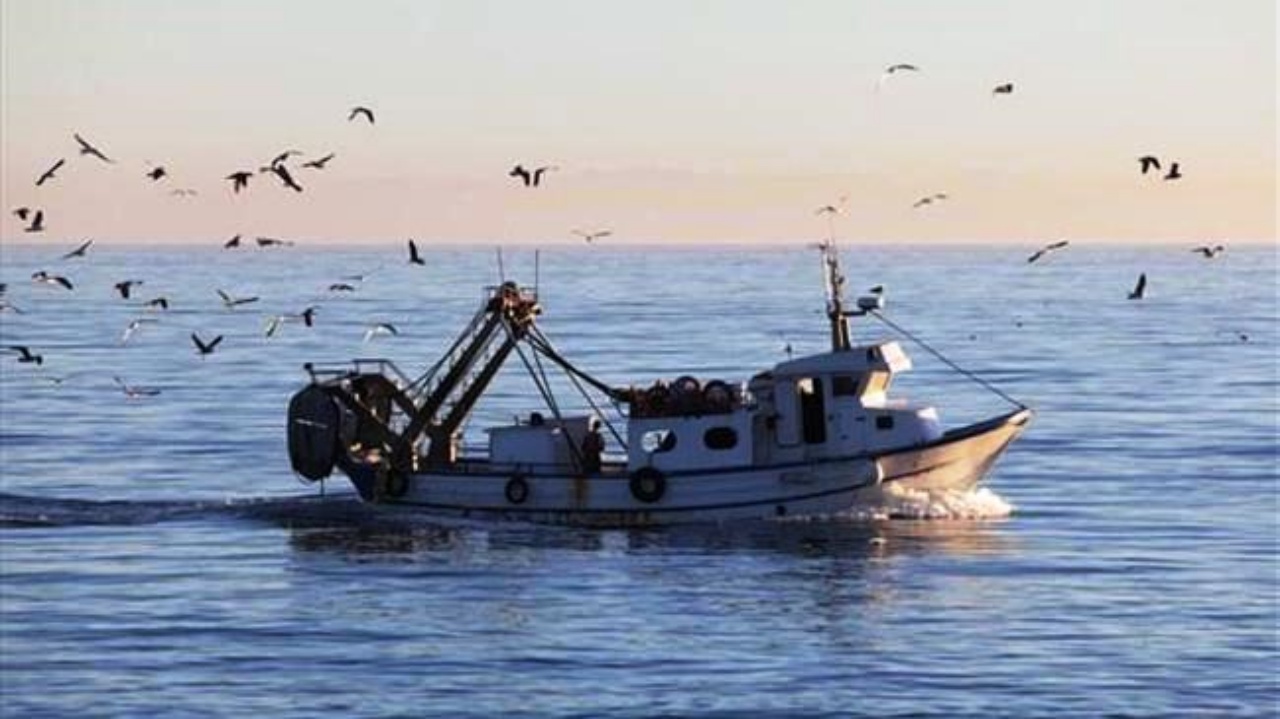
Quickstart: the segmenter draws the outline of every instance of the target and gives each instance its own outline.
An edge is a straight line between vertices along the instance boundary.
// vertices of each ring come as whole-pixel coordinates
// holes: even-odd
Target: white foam
[[[862,501],[841,516],[859,520],[908,519],[953,520],[957,519],[970,520],[996,519],[1010,516],[1016,507],[989,488],[983,487],[965,492],[912,490],[893,484],[877,488],[873,493],[866,494]]]

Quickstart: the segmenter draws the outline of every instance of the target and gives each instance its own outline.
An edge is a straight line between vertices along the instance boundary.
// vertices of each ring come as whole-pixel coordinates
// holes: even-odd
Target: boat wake
[[[372,513],[352,496],[331,497],[250,497],[195,501],[90,500],[40,497],[0,493],[0,528],[28,528],[103,525],[130,526],[175,521],[232,518],[290,523],[322,522],[358,519]]]
[[[879,486],[871,493],[864,496],[857,506],[840,514],[842,518],[861,520],[908,519],[925,520],[975,520],[998,519],[1010,516],[1016,507],[986,486],[963,492],[946,491],[936,492],[909,489],[892,484]]]

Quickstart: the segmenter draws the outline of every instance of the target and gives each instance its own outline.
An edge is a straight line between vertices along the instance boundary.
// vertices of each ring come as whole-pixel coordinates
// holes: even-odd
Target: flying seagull
[[[159,321],[153,318],[138,318],[131,321],[123,332],[118,343],[123,345],[128,343],[132,336],[141,328],[144,323],[154,323]]]
[[[202,358],[207,355],[212,354],[223,339],[223,335],[219,335],[207,343],[203,341],[194,331],[191,335],[191,340],[195,345],[199,354]]]
[[[408,263],[416,265],[425,265],[425,261],[421,258],[418,247],[413,239],[408,239],[408,246],[409,256]]]
[[[914,209],[931,204],[935,202],[947,199],[948,195],[945,193],[935,193],[935,194],[921,198],[914,203],[911,207]]]
[[[375,124],[375,120],[373,112],[369,108],[362,106],[357,106],[352,108],[349,115],[348,120],[353,121],[357,116],[364,116],[371,125]]]
[[[303,188],[295,182],[288,170],[283,164],[273,164],[263,170],[274,173],[281,181],[284,186],[297,192],[302,192]]]
[[[572,233],[583,238],[586,243],[591,244],[596,240],[613,235],[611,230],[600,230],[589,232],[575,229]]]
[[[23,231],[33,233],[38,232],[42,232],[44,229],[43,221],[44,217],[42,210],[36,210],[34,215],[29,225]]]
[[[1013,93],[1014,86],[1013,83],[1004,83],[994,87],[992,91],[993,96],[1003,94],[1008,95]]]
[[[292,246],[292,242],[268,237],[258,237],[254,239],[258,247],[275,247]]]
[[[919,72],[920,70],[917,66],[906,63],[899,63],[888,66],[878,79],[876,87],[877,91],[892,77],[898,73],[907,72]]]
[[[19,356],[17,361],[21,363],[33,363],[40,366],[43,362],[43,356],[32,353],[29,347],[20,345],[13,345],[8,347],[9,351],[16,352]]]
[[[187,188],[178,188],[171,190],[170,194],[175,196],[186,197],[198,195],[198,190]]]
[[[66,160],[64,158],[59,160],[42,174],[38,178],[35,183],[36,186],[40,186],[46,181],[55,177],[55,173],[65,164]]]
[[[241,245],[241,235],[237,234],[226,241],[223,245],[223,249],[230,249],[239,248]]]
[[[557,166],[544,166],[536,168],[531,172],[525,168],[520,164],[516,164],[508,174],[511,177],[519,177],[523,182],[526,187],[535,187],[539,186],[542,176],[545,172],[557,170]]]
[[[169,308],[169,302],[167,298],[163,296],[160,296],[147,301],[143,305],[149,309],[159,309],[166,312]]]
[[[328,287],[328,292],[354,292],[356,288],[352,285],[344,282],[330,284]]]
[[[1151,169],[1160,170],[1161,168],[1160,163],[1157,157],[1149,155],[1138,157],[1140,164],[1142,174],[1147,174]]]
[[[103,161],[109,163],[114,163],[114,161],[106,156],[102,152],[80,136],[77,132],[72,134],[80,147],[79,151],[81,155],[91,155],[98,158]]]
[[[389,323],[378,323],[369,327],[364,334],[364,342],[368,342],[376,336],[385,334],[395,336],[399,334],[398,329],[393,325]]]
[[[1128,295],[1128,299],[1133,300],[1139,300],[1144,298],[1147,282],[1147,278],[1145,273],[1141,273],[1133,290]]]
[[[279,165],[287,161],[290,156],[300,156],[304,153],[300,151],[290,149],[283,152],[278,155],[270,161],[270,166],[274,166]]]
[[[50,275],[45,271],[41,270],[32,274],[32,281],[40,283],[60,286],[67,290],[73,290],[74,288],[70,280],[63,276],[57,275]]]
[[[220,289],[216,289],[216,293],[221,297],[225,307],[232,310],[234,307],[259,301],[259,297],[253,296],[238,298],[231,295]]]
[[[1202,246],[1194,248],[1190,251],[1194,253],[1199,253],[1206,259],[1213,259],[1215,258],[1225,251],[1225,247],[1220,244],[1213,246]]]
[[[13,210],[13,214],[21,220],[26,221],[31,213],[31,209],[27,207],[23,206],[24,207],[19,207]]]
[[[76,248],[62,255],[60,259],[65,260],[75,258],[84,258],[89,247],[93,244],[93,240],[87,240]]]
[[[113,376],[114,381],[128,399],[136,399],[159,395],[162,391],[155,388],[151,388],[134,385],[130,385],[118,376]]]
[[[1026,259],[1026,263],[1034,263],[1049,253],[1066,247],[1070,244],[1068,240],[1061,240],[1044,246],[1036,251]]]
[[[1163,179],[1167,181],[1180,179],[1183,176],[1181,175],[1179,162],[1174,161]]]
[[[335,157],[337,153],[329,153],[329,154],[321,158],[304,163],[302,166],[308,168],[321,169],[325,169],[325,165]]]
[[[131,291],[133,287],[142,285],[144,281],[140,280],[128,279],[114,284],[114,287],[120,295],[122,299],[130,299]]]
[[[167,170],[162,166],[157,166],[146,173],[146,176],[153,181],[158,181],[167,176]]]
[[[819,214],[817,215],[825,214],[830,215],[839,214],[840,212],[839,208],[833,205],[828,204],[816,209],[814,214]]]
[[[314,306],[308,306],[303,312],[296,314],[285,314],[275,315],[269,318],[265,330],[265,337],[271,338],[285,322],[294,321],[301,321],[305,326],[310,327],[314,326],[314,314],[317,308]]]
[[[248,181],[254,174],[246,171],[237,171],[224,178],[233,182],[233,192],[237,193],[242,189],[247,188]]]

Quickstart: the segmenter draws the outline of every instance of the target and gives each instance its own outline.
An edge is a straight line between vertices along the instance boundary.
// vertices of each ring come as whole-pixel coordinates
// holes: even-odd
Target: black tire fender
[[[524,503],[528,499],[530,492],[530,487],[524,476],[520,474],[516,474],[511,477],[504,487],[504,494],[508,502],[514,505],[519,505]]]
[[[664,496],[666,488],[666,476],[660,471],[651,467],[645,467],[638,470],[631,475],[629,483],[630,492],[639,501],[648,504],[656,503]]]

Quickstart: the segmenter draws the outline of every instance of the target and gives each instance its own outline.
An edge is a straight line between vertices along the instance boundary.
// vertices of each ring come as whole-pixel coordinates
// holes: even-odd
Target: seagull
[[[32,280],[40,283],[60,286],[67,290],[73,290],[73,284],[66,277],[58,275],[50,275],[45,271],[41,270],[32,274]]]
[[[413,239],[409,239],[408,242],[409,257],[408,262],[415,265],[425,265],[425,261],[421,257],[417,246]]]
[[[329,285],[328,291],[333,292],[354,292],[356,288],[350,284],[346,283],[334,283]]]
[[[1128,299],[1133,300],[1139,300],[1144,298],[1147,282],[1147,277],[1143,272],[1138,279],[1137,283],[1132,291],[1128,295]]]
[[[294,243],[274,238],[266,237],[257,237],[255,240],[256,244],[260,247],[290,246]]]
[[[302,165],[304,167],[318,169],[325,169],[325,165],[335,157],[337,153],[329,153],[329,154],[321,158],[307,162]]]
[[[28,227],[24,228],[24,231],[32,233],[38,232],[42,232],[44,229],[43,221],[44,217],[42,210],[36,210],[34,215]]]
[[[310,327],[314,326],[314,317],[315,313],[318,308],[314,306],[308,306],[298,315],[303,321],[305,326]]]
[[[282,164],[274,164],[262,170],[274,173],[282,182],[284,186],[297,192],[302,192],[303,188],[294,181],[287,168]]]
[[[191,335],[191,340],[195,345],[199,354],[202,358],[207,355],[212,354],[217,346],[223,341],[223,335],[219,335],[206,344],[194,331]]]
[[[310,327],[314,326],[314,314],[317,308],[314,306],[309,306],[303,312],[296,314],[285,314],[275,315],[269,318],[265,330],[265,336],[269,338],[273,336],[282,325],[283,323],[291,321],[301,321],[305,326]]]
[[[186,197],[198,195],[198,190],[187,188],[179,188],[171,191],[170,194],[175,196]]]
[[[31,212],[31,208],[25,207],[20,207],[13,210],[13,214],[21,220],[26,221]]]
[[[232,296],[220,289],[216,289],[216,293],[221,297],[225,307],[232,310],[234,307],[259,301],[259,297],[253,296],[238,298]]]
[[[20,363],[33,363],[40,366],[43,362],[43,356],[31,353],[30,347],[18,345],[12,345],[7,348],[11,351],[19,354],[17,361]]]
[[[875,295],[883,295],[886,289],[883,284],[878,284],[868,289],[868,292]]]
[[[840,210],[836,206],[828,204],[816,209],[814,214],[825,214],[830,215],[839,214]]]
[[[1179,179],[1183,176],[1181,175],[1179,162],[1174,161],[1163,179],[1167,181]]]
[[[996,95],[1003,94],[1008,95],[1013,93],[1014,86],[1013,83],[1006,83],[995,86],[992,91],[993,96]]]
[[[376,336],[384,334],[395,336],[399,334],[397,328],[393,325],[389,323],[379,323],[369,327],[364,334],[364,342],[368,342]]]
[[[147,301],[143,305],[149,309],[159,309],[166,312],[169,308],[169,302],[167,298],[163,296],[160,296]]]
[[[159,395],[162,391],[155,388],[151,388],[127,384],[125,381],[118,376],[112,376],[115,383],[120,386],[121,390],[128,399],[136,399]]]
[[[39,186],[48,180],[54,178],[56,171],[60,169],[66,162],[65,158],[60,159],[48,169],[36,180],[35,185]]]
[[[166,169],[162,166],[156,166],[145,174],[153,181],[158,181],[167,175]]]
[[[1225,247],[1220,244],[1213,246],[1202,246],[1194,248],[1189,251],[1200,254],[1206,259],[1213,259],[1225,251]]]
[[[947,193],[935,193],[935,194],[921,198],[912,205],[913,209],[928,205],[934,202],[944,200],[948,198]]]
[[[356,106],[351,109],[348,119],[349,121],[353,121],[357,116],[364,116],[371,125],[375,124],[374,114],[369,108],[362,106]]]
[[[273,167],[281,164],[288,160],[289,157],[294,156],[300,156],[304,153],[300,151],[290,149],[283,152],[278,155],[270,162],[270,166]]]
[[[899,63],[888,66],[877,81],[877,91],[893,76],[898,73],[905,72],[919,72],[920,70],[917,66],[906,63]]]
[[[233,192],[237,193],[242,189],[246,188],[248,181],[254,174],[246,171],[237,171],[224,178],[233,182]]]
[[[74,138],[80,146],[79,151],[81,155],[91,155],[100,159],[108,163],[114,163],[114,161],[106,156],[99,150],[81,137],[78,133],[73,133]]]
[[[1044,256],[1051,252],[1067,247],[1070,243],[1067,239],[1048,244],[1039,249],[1027,258],[1026,263],[1033,263],[1040,259]]]
[[[521,178],[526,187],[530,186],[535,187],[539,186],[543,174],[547,171],[553,171],[559,168],[555,166],[544,166],[536,168],[532,173],[525,169],[521,164],[517,164],[508,174],[508,176]]]
[[[121,345],[127,344],[131,338],[141,327],[145,323],[154,323],[159,321],[153,318],[138,318],[131,321],[123,332],[118,343]]]
[[[581,237],[589,244],[593,243],[596,240],[613,235],[611,230],[599,230],[592,232],[587,232],[580,230],[574,230],[573,233]]]
[[[62,255],[60,259],[65,260],[75,258],[84,258],[89,247],[93,244],[93,240],[87,240],[76,248]]]
[[[131,291],[134,286],[139,286],[143,284],[143,280],[137,280],[129,279],[114,284],[114,287],[123,299],[129,299]]]
[[[239,248],[241,244],[241,235],[237,234],[226,241],[223,245],[223,249],[230,249]]]
[[[1151,169],[1160,170],[1160,163],[1157,157],[1149,155],[1138,157],[1140,164],[1142,174],[1147,174]]]

